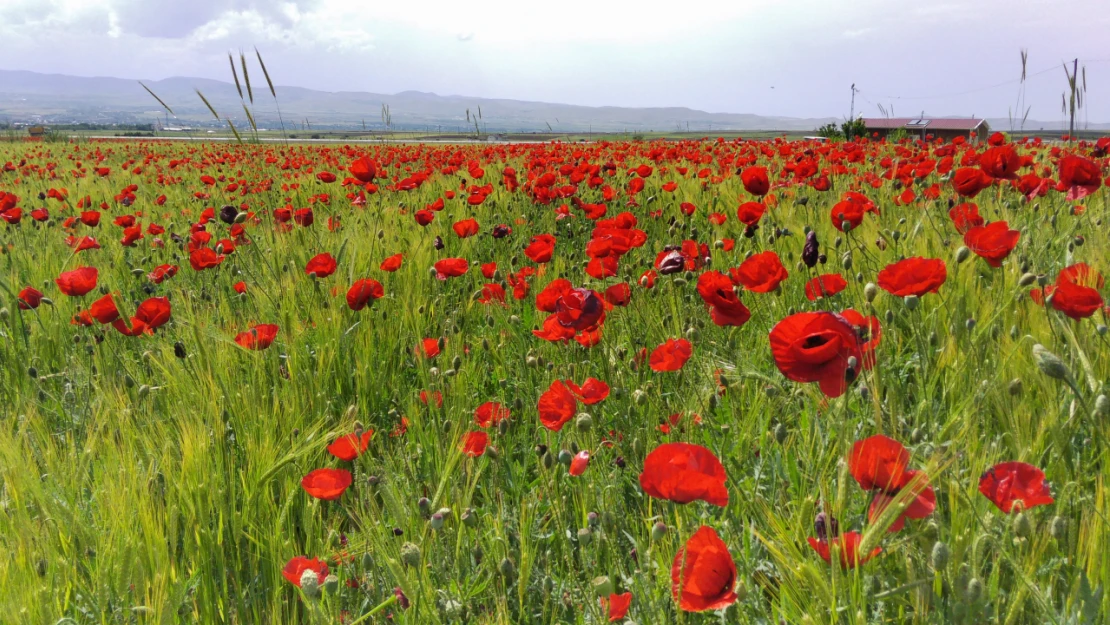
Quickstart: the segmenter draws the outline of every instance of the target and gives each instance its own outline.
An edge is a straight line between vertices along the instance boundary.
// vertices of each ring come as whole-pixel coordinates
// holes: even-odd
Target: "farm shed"
[[[970,140],[989,136],[991,131],[988,123],[985,119],[969,118],[863,118],[869,137],[878,138],[884,137],[899,128],[904,129],[909,135],[925,139],[931,138],[935,139],[939,138],[948,141],[960,136]]]

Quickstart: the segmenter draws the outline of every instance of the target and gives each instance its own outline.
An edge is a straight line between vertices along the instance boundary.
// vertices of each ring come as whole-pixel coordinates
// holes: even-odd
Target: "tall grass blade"
[[[246,85],[249,101],[253,106],[253,91],[251,85],[246,61],[244,53],[240,49],[240,54],[241,66],[245,85]]]
[[[208,109],[213,115],[218,122],[221,118],[214,108],[203,94],[199,89],[194,89],[197,94],[201,99]]]
[[[138,83],[153,97],[158,101],[160,105],[164,108],[172,115],[177,116],[168,105],[147,86],[141,81]]]
[[[232,54],[229,51],[228,55],[229,63],[233,76],[236,88],[239,96],[242,101],[243,97],[243,94],[238,75]]]

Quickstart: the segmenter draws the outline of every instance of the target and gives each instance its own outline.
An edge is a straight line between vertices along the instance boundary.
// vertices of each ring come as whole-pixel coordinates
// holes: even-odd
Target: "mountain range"
[[[248,104],[258,127],[275,128],[282,121],[287,128],[352,129],[362,128],[382,130],[388,121],[392,129],[471,133],[477,123],[483,132],[602,132],[747,131],[762,130],[811,131],[829,122],[840,122],[840,117],[804,118],[708,112],[682,107],[597,107],[404,91],[393,95],[348,91],[329,92],[289,86],[276,86],[276,106],[267,84],[256,75],[249,88],[243,83],[241,100],[236,84],[204,78],[176,77],[142,82],[174,112],[171,116],[136,80],[107,77],[83,77],[16,70],[0,70],[0,122],[133,124],[150,123],[215,127],[221,125],[196,92],[202,93],[218,114],[241,128],[249,124],[242,101]],[[1027,121],[1026,129],[1059,128],[1059,122]],[[989,119],[995,129],[1009,128],[1008,119]],[[1097,124],[1098,128],[1110,128],[1110,124]]]

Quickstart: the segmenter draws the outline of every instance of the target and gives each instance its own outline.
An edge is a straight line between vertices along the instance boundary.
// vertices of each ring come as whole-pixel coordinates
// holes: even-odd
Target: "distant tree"
[[[866,125],[861,117],[845,122],[841,124],[841,134],[848,139],[854,139],[866,136],[867,132]]]
[[[838,126],[834,123],[829,123],[815,130],[817,135],[834,141],[843,139],[844,135]]]

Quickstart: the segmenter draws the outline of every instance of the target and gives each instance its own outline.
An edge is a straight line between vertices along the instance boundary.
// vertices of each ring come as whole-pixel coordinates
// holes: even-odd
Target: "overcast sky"
[[[847,116],[853,81],[860,90],[855,110],[878,117],[878,104],[893,105],[895,115],[968,115],[1004,117],[1017,102],[1021,47],[1029,50],[1027,97],[1033,119],[1058,122],[1065,81],[1061,60],[1087,59],[1087,118],[1110,123],[1110,11],[1105,0],[957,0],[950,2],[887,0],[737,0],[727,1],[583,0],[422,0],[396,1],[295,0],[281,3],[253,0],[0,0],[0,68],[90,76],[157,79],[173,76],[195,76],[229,80],[227,50],[260,48],[275,83],[332,91],[349,90],[395,93],[404,90],[592,105],[641,106],[683,106],[710,111],[806,117]]]

